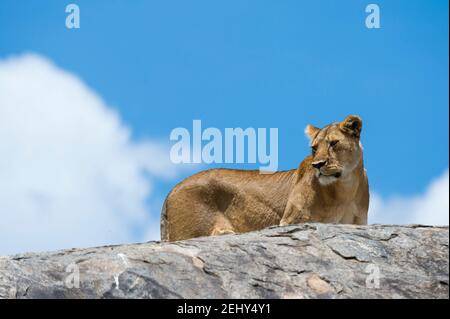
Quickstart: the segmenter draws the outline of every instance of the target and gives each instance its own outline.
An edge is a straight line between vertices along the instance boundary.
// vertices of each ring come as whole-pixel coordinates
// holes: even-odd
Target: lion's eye
[[[338,140],[334,140],[330,142],[330,146],[332,147],[336,145],[339,141]]]
[[[311,148],[313,156],[315,154],[317,150],[317,146],[312,146]]]

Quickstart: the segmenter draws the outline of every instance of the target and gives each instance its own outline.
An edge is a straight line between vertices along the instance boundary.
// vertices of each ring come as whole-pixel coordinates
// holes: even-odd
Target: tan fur
[[[363,163],[362,149],[359,139],[362,126],[362,120],[356,116],[348,116],[343,122],[331,124],[321,130],[308,124],[305,133],[310,137],[313,154],[305,158],[298,169],[267,174],[261,174],[257,171],[214,169],[201,172],[186,179],[173,188],[167,197],[161,215],[161,239],[172,241],[204,236],[246,232],[260,229],[273,225],[283,225],[306,222],[342,223],[366,225],[369,200],[368,182]],[[317,168],[321,162],[323,167]]]

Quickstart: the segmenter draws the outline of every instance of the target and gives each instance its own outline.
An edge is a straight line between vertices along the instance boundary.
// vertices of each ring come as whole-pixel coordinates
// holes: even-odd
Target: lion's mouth
[[[341,177],[342,173],[341,172],[337,172],[332,174],[325,174],[321,172],[319,172],[319,177],[333,177],[337,178]]]

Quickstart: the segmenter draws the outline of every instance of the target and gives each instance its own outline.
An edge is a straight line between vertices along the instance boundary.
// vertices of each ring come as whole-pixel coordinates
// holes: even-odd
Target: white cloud
[[[169,161],[169,153],[162,144],[150,141],[136,142],[131,140],[129,129],[123,124],[118,114],[114,112],[76,76],[57,67],[41,56],[29,54],[0,61],[0,255],[28,251],[57,249],[129,242],[139,240],[138,231],[148,234],[149,229],[154,230],[149,236],[153,239],[159,238],[159,219],[151,217],[147,203],[152,191],[152,182],[156,178],[172,178],[178,170]]]
[[[369,213],[369,223],[398,224],[414,224],[437,225],[449,225],[449,170],[447,169],[441,176],[432,181],[424,193],[416,196],[408,197],[394,197],[385,199],[375,193],[371,193]]]

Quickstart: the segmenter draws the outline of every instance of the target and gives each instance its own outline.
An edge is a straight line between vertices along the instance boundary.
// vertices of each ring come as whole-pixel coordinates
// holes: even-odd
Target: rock
[[[449,227],[373,225],[366,226],[319,224],[302,224],[283,227],[274,227],[251,233],[200,238],[172,243],[161,242],[82,249],[73,249],[47,253],[31,253],[12,256],[0,257],[0,298],[445,298],[449,298]]]

